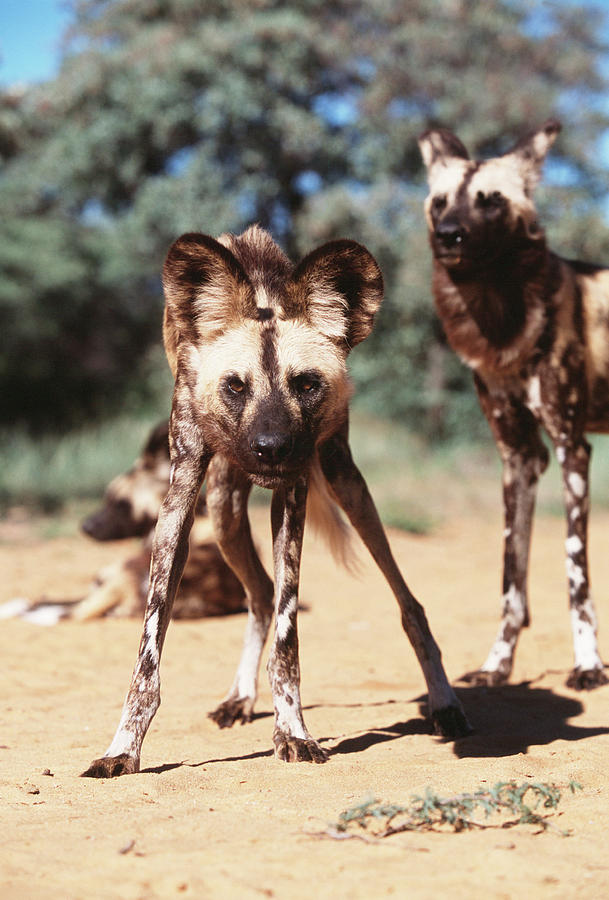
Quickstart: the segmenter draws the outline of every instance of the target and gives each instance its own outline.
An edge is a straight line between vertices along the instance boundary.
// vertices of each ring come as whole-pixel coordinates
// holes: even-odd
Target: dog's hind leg
[[[353,461],[346,436],[342,434],[334,437],[320,448],[320,464],[333,494],[366,545],[391,587],[400,607],[403,627],[414,649],[422,669],[428,689],[429,710],[436,732],[448,738],[456,738],[470,733],[471,729],[459,701],[449,683],[443,667],[440,651],[430,630],[424,610],[409,590],[395,561],[375,506],[364,479]]]
[[[257,693],[260,659],[273,614],[273,583],[263,567],[253,544],[247,512],[247,505],[252,483],[223,457],[216,456],[210,465],[207,482],[206,499],[217,542],[225,559],[245,587],[248,606],[248,616],[242,654],[234,681],[225,699],[209,716],[221,728],[232,726],[237,720],[243,723],[251,721]]]
[[[173,443],[172,460],[173,473],[169,489],[160,511],[153,543],[150,582],[143,631],[137,660],[117,731],[111,744],[103,757],[93,761],[83,775],[90,777],[112,777],[139,771],[141,746],[151,721],[160,703],[160,682],[159,673],[160,657],[173,603],[188,553],[188,538],[194,516],[194,509],[209,460],[204,453],[204,446],[196,427],[189,422],[190,428],[181,428]]]
[[[569,599],[574,647],[574,667],[567,680],[567,686],[580,690],[593,688],[609,683],[597,646],[597,617],[590,593],[587,556],[588,494],[588,473],[591,448],[583,438],[576,446],[557,446],[557,456],[562,468],[567,519],[566,560],[569,591]]]
[[[300,562],[306,510],[307,480],[303,476],[293,484],[276,489],[273,494],[272,507],[273,554],[274,558],[276,623],[274,639],[267,667],[274,702],[275,722],[273,738],[276,757],[288,762],[299,761],[325,762],[329,755],[312,737],[305,726],[300,697],[300,672],[298,650],[297,617]]]

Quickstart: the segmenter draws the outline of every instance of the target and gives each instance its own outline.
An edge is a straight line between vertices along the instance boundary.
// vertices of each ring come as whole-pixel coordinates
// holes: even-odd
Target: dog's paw
[[[457,681],[469,684],[475,687],[495,687],[503,685],[507,683],[509,679],[509,673],[498,671],[487,671],[480,669],[463,674]]]
[[[127,774],[133,774],[139,772],[139,759],[134,758],[125,753],[114,757],[104,757],[94,760],[91,764],[88,769],[81,773],[81,777],[104,778],[111,778]]]
[[[275,755],[277,758],[287,762],[298,762],[300,761],[311,762],[319,764],[327,762],[329,755],[328,751],[323,748],[313,739],[302,739],[293,737],[281,731],[276,730],[273,737],[275,748]]]
[[[239,720],[243,725],[251,722],[253,718],[254,699],[248,697],[236,698],[230,698],[224,701],[214,710],[208,713],[208,718],[212,719],[220,728],[226,728],[231,727]]]
[[[434,733],[448,739],[455,739],[465,737],[472,734],[473,730],[464,713],[461,707],[457,705],[452,705],[433,712],[431,717],[434,730]]]
[[[609,683],[609,679],[603,668],[583,669],[580,667],[576,667],[571,672],[566,682],[567,687],[580,691],[583,690],[591,690]]]

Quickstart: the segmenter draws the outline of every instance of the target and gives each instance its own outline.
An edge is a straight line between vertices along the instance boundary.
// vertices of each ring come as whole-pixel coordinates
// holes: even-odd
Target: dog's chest
[[[542,298],[533,292],[521,291],[516,304],[484,286],[475,284],[465,286],[454,283],[441,266],[435,266],[433,283],[435,303],[449,343],[453,349],[468,366],[477,372],[504,378],[509,378],[527,365],[547,327],[547,310]]]

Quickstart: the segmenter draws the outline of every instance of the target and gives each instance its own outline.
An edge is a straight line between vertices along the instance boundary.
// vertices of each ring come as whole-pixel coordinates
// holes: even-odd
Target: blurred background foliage
[[[446,346],[431,305],[429,256],[421,206],[426,191],[415,136],[435,122],[455,129],[474,154],[502,152],[524,131],[556,114],[564,123],[538,197],[552,246],[563,255],[609,262],[609,229],[607,224],[608,130],[606,18],[602,5],[513,0],[291,0],[71,0],[72,27],[65,36],[62,65],[55,79],[37,86],[5,88],[0,97],[0,427],[42,436],[144,409],[151,416],[168,412],[171,381],[160,349],[161,295],[159,273],[168,244],[182,231],[238,232],[255,220],[267,228],[294,258],[322,242],[340,236],[361,240],[378,258],[386,279],[386,299],[373,334],[350,360],[360,408],[402,423],[423,439],[471,438],[486,434],[467,372]]]

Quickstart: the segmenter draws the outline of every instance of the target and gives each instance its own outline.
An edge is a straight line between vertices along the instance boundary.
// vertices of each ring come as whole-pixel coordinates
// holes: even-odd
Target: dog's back
[[[588,402],[587,431],[605,433],[609,427],[609,268],[587,264],[577,261],[569,261],[565,264],[571,269],[575,283],[575,296],[581,296],[583,319],[584,342],[586,353],[586,367],[588,386]]]

